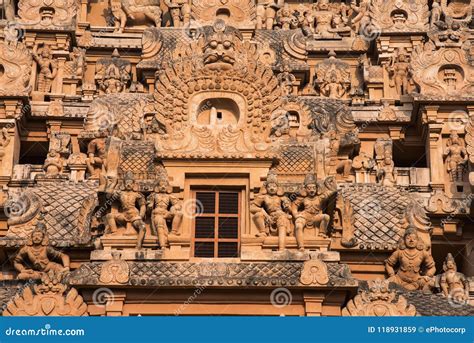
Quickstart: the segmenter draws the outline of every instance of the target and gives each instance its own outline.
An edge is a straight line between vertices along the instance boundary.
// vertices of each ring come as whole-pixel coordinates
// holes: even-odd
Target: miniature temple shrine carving
[[[0,253],[1,264],[0,313],[6,316],[118,316],[167,315],[416,316],[474,315],[474,48],[473,3],[462,0],[300,0],[238,0],[216,1],[174,0],[43,1],[5,0],[0,8]],[[271,291],[283,287],[293,296],[290,304],[275,307]],[[183,307],[191,291],[202,288],[195,300]]]

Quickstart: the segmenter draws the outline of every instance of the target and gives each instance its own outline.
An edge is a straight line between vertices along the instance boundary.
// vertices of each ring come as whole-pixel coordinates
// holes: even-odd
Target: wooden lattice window
[[[193,247],[194,257],[209,258],[231,258],[239,256],[240,246],[240,235],[239,231],[241,218],[241,211],[240,207],[241,193],[238,191],[214,191],[201,190],[193,192],[197,205],[196,207],[199,211],[194,218],[193,243]]]

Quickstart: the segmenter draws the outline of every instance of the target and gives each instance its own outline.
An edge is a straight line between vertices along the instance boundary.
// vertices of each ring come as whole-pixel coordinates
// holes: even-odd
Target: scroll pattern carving
[[[38,25],[46,27],[65,27],[73,24],[78,7],[78,0],[33,0],[35,1],[27,0],[20,0],[18,4],[18,14],[22,23],[22,24],[33,25]]]
[[[0,65],[3,66],[4,71],[0,75],[0,95],[24,95],[28,94],[30,90],[29,83],[32,67],[32,55],[23,43],[19,42],[11,43],[3,40],[0,44]]]
[[[195,19],[201,23],[208,24],[212,24],[216,17],[216,13],[222,12],[223,13],[228,13],[228,23],[231,25],[251,25],[253,20],[256,18],[256,8],[253,0],[228,0],[226,1],[192,1],[192,12]]]
[[[463,50],[451,48],[442,48],[436,51],[433,43],[428,42],[422,47],[417,47],[412,55],[411,66],[413,73],[413,79],[420,88],[420,93],[427,96],[446,97],[465,97],[474,93],[474,67],[469,62],[465,53]]]
[[[427,1],[421,0],[416,0],[408,2],[393,0],[372,0],[370,8],[370,15],[373,25],[387,31],[424,31],[428,29],[430,11],[429,10]]]
[[[281,89],[278,81],[271,70],[259,62],[256,46],[243,41],[239,33],[230,27],[226,27],[222,21],[218,21],[213,27],[207,27],[205,35],[198,40],[178,47],[174,56],[174,60],[159,74],[155,84],[154,103],[153,108],[147,108],[146,112],[155,112],[154,120],[162,126],[162,130],[167,134],[162,136],[159,144],[162,150],[185,152],[200,151],[208,153],[224,151],[238,153],[267,150],[271,127],[271,114],[281,106]],[[240,118],[238,113],[233,113],[237,125],[233,123],[229,125],[224,124],[219,126],[200,125],[197,117],[201,112],[208,111],[211,118],[218,110],[212,101],[206,102],[205,93],[220,93],[226,103],[235,103],[245,118]],[[203,53],[196,56],[196,51]]]

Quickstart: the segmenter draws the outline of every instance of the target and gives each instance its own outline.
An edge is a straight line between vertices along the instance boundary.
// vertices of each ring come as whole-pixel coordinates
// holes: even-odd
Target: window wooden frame
[[[237,243],[237,256],[229,258],[237,258],[240,257],[241,238],[242,212],[242,199],[243,193],[241,188],[231,187],[224,187],[220,188],[212,187],[199,187],[191,190],[192,199],[197,199],[197,193],[215,193],[215,198],[214,213],[203,213],[193,217],[192,223],[191,250],[191,255],[195,258],[227,258],[229,257],[219,257],[218,255],[219,243],[223,243],[228,242],[233,243]],[[233,214],[219,213],[219,199],[221,193],[237,193],[238,197],[237,202],[238,209],[237,210],[237,214]],[[199,217],[214,218],[214,238],[196,238],[196,218]],[[237,238],[219,238],[219,218],[237,218]],[[214,243],[214,253],[213,257],[205,257],[195,256],[195,244],[201,242],[210,242]]]

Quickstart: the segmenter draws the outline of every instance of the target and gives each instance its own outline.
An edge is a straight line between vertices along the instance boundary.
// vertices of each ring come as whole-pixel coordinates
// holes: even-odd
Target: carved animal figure
[[[161,27],[162,13],[159,0],[110,0],[110,9],[115,20],[115,32],[121,33],[125,29],[127,18],[134,20],[138,16],[144,16],[152,20],[156,27]]]

